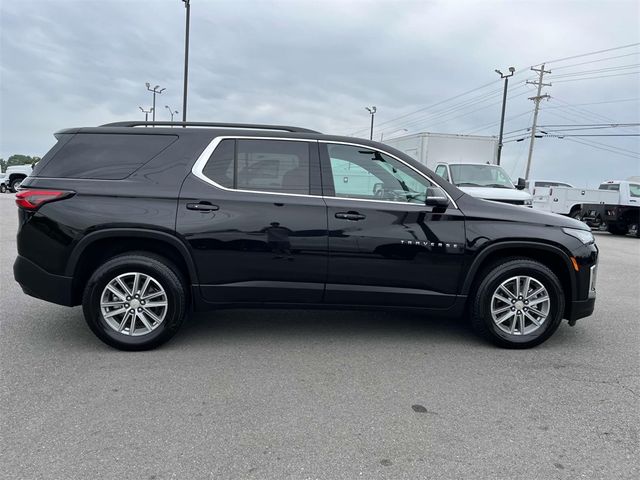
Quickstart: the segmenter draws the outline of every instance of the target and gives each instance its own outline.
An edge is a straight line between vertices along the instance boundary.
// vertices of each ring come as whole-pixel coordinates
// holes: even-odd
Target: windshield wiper
[[[459,182],[461,183],[456,183],[456,186],[468,186],[477,187],[481,187],[484,185],[475,184],[477,183],[465,182]]]
[[[508,188],[506,189],[512,188],[502,184],[488,184],[487,187],[496,188]]]

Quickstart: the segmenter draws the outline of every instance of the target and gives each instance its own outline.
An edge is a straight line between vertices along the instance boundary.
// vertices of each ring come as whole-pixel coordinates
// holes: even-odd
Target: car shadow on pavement
[[[200,343],[214,343],[221,339],[227,344],[234,341],[254,342],[281,340],[306,342],[310,340],[323,341],[346,339],[364,341],[386,341],[391,339],[395,342],[410,341],[432,341],[440,343],[473,344],[483,344],[482,340],[476,337],[463,319],[431,317],[424,313],[414,312],[319,310],[285,310],[244,309],[240,310],[221,310],[212,312],[195,314],[187,321],[182,330],[170,344],[177,345]]]

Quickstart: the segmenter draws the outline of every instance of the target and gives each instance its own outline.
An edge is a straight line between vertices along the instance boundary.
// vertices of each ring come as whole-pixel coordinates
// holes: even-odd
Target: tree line
[[[41,158],[37,156],[32,156],[17,154],[15,154],[10,156],[7,160],[0,158],[0,168],[2,172],[6,171],[7,167],[17,165],[25,165],[34,164],[40,160]]]

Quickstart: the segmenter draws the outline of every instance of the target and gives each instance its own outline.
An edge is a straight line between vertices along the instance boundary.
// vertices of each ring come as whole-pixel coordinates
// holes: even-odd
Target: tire
[[[582,221],[582,216],[581,214],[582,212],[580,208],[575,208],[577,209],[572,210],[569,215],[572,218]]]
[[[629,226],[625,224],[624,225],[616,224],[608,224],[607,227],[607,231],[612,234],[615,235],[626,235],[629,231]]]
[[[25,178],[14,178],[10,183],[10,190],[15,193],[24,179]]]
[[[0,193],[6,193],[7,189],[6,185],[3,183],[1,184],[0,185]]]
[[[177,268],[164,258],[147,252],[132,252],[112,258],[100,266],[91,276],[84,291],[82,304],[86,322],[99,339],[105,343],[120,350],[135,351],[147,350],[157,347],[172,338],[177,332],[184,321],[187,311],[187,298],[185,285]],[[137,275],[138,291],[143,294],[138,298],[129,295],[133,289]]]
[[[509,258],[487,268],[482,274],[481,280],[474,292],[471,311],[471,323],[474,331],[499,347],[521,349],[534,347],[544,342],[556,331],[562,320],[565,304],[565,296],[559,280],[551,270],[539,262],[525,258]],[[528,291],[531,296],[527,301],[525,295],[515,301],[499,287],[504,286],[508,291],[515,290],[516,282],[515,278],[521,278],[520,283],[521,288],[525,287],[525,277],[530,278]],[[534,309],[547,314],[544,318],[534,313]],[[503,302],[494,295],[498,294],[512,303]],[[501,324],[497,322],[509,314],[513,315]],[[542,286],[544,291],[534,296],[532,294]],[[533,309],[524,305],[530,303],[536,302]],[[530,317],[538,321],[539,327],[532,321]],[[548,300],[542,301],[546,293]],[[524,318],[524,324],[520,323],[520,318]]]

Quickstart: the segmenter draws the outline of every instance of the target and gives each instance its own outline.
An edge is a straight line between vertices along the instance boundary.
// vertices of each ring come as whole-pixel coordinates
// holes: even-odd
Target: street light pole
[[[497,165],[500,165],[501,159],[501,153],[503,145],[503,132],[505,115],[506,107],[506,102],[508,86],[508,81],[509,77],[513,76],[515,72],[515,67],[509,67],[510,74],[504,75],[500,70],[496,69],[495,72],[499,74],[504,81],[504,88],[502,106],[500,126],[499,135],[498,145],[497,160]]]
[[[187,116],[187,97],[188,75],[188,67],[189,45],[190,12],[190,0],[181,0],[184,2],[186,11],[185,39],[184,69],[183,101],[183,107],[182,118],[183,122],[186,122]]]
[[[365,109],[369,112],[371,116],[370,133],[370,140],[374,139],[373,138],[373,137],[374,117],[377,110],[375,105],[371,107],[365,107]]]
[[[154,108],[153,107],[148,110],[144,110],[140,105],[139,108],[145,115],[145,123],[148,122],[148,114],[154,112]],[[145,126],[146,128],[146,125]]]
[[[150,83],[146,81],[146,86],[147,90],[152,92],[153,94],[153,103],[152,110],[153,114],[152,117],[152,121],[155,122],[155,118],[156,94],[162,94],[162,93],[166,88],[159,89],[160,85],[157,85],[152,88],[150,87]]]
[[[168,105],[165,105],[165,108],[169,110],[170,115],[171,119],[171,122],[173,122],[174,114],[178,114],[179,113],[176,109],[175,111],[171,109]]]

